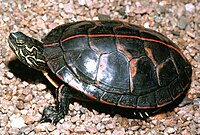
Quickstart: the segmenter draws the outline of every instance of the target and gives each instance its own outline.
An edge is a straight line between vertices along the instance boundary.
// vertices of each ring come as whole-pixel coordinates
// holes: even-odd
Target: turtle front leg
[[[66,86],[64,84],[62,85],[57,89],[56,94],[57,94],[56,97],[56,108],[52,106],[50,106],[44,109],[41,120],[39,121],[43,122],[50,121],[55,125],[60,119],[64,118],[64,117],[68,112],[69,105],[69,101],[72,96],[72,95],[69,89],[70,89],[70,88]]]

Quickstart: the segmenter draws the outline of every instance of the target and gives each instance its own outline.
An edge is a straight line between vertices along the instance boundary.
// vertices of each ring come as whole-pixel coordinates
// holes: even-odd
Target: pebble
[[[188,23],[188,19],[187,18],[182,16],[179,20],[177,26],[181,29],[185,29]]]
[[[76,115],[71,118],[71,122],[74,122],[72,123],[79,121],[80,120],[80,116],[78,115]]]
[[[115,135],[124,135],[125,133],[125,132],[124,128],[120,127],[116,127],[113,132],[112,134]]]
[[[13,92],[12,91],[8,91],[6,94],[5,99],[7,99],[9,102],[11,100],[13,96]]]
[[[98,131],[96,126],[88,126],[87,131],[92,134],[96,133]]]
[[[185,5],[186,12],[187,11],[191,13],[193,13],[195,10],[195,6],[191,3],[189,3]]]
[[[0,125],[1,127],[5,127],[8,123],[8,119],[9,120],[7,115],[5,114],[2,115],[1,113],[0,118]]]
[[[171,134],[175,132],[177,130],[173,129],[175,128],[167,127],[164,132]]]
[[[16,103],[16,107],[20,110],[24,109],[24,103],[21,101],[17,101]]]
[[[7,131],[9,135],[14,135],[18,134],[19,130],[20,129],[15,128],[11,128]]]
[[[50,133],[53,135],[60,135],[60,130],[55,130]]]
[[[133,131],[137,131],[140,127],[141,126],[132,126],[128,128]]]
[[[7,72],[6,76],[10,79],[12,79],[14,76],[14,74],[10,72]]]
[[[110,16],[108,15],[102,14],[98,14],[98,19],[101,20],[111,20]]]
[[[98,131],[99,129],[99,131],[105,128],[105,126],[100,123],[98,123],[96,127]]]
[[[111,129],[115,128],[115,125],[111,123],[110,124],[106,124],[106,129]]]
[[[105,135],[112,135],[112,132],[109,130],[108,129],[105,133]],[[114,135],[114,134],[113,133],[113,135]]]
[[[85,134],[86,132],[86,130],[84,126],[79,126],[81,127],[76,127],[75,130],[76,133],[79,134]]]
[[[26,103],[32,101],[33,97],[33,95],[31,94],[27,94],[29,95],[25,96],[24,102]]]
[[[104,124],[108,124],[110,122],[110,118],[104,118],[101,120]]]
[[[100,119],[99,115],[94,115],[92,121],[93,123],[97,124],[101,122],[101,117]]]
[[[32,125],[28,125],[26,126],[21,128],[20,130],[21,134],[30,135],[31,135],[31,132],[34,131],[34,127]],[[19,132],[18,134],[20,134]]]
[[[42,123],[38,124],[35,128],[35,132],[38,133],[46,131],[48,126],[51,124],[49,123]]]
[[[200,55],[196,55],[195,57],[194,55],[194,59],[198,62],[200,63]]]
[[[85,5],[86,4],[85,0],[78,0],[79,4],[81,5]]]
[[[38,84],[37,85],[37,90],[41,91],[45,89],[46,89],[46,85],[40,83]]]
[[[69,14],[73,14],[74,12],[75,11],[72,3],[68,3],[63,5],[65,6],[63,7],[65,12]]]
[[[39,118],[35,116],[27,115],[22,115],[22,117],[26,125],[27,124],[29,125],[39,120]]]
[[[122,127],[126,127],[128,124],[128,119],[124,117],[124,119],[123,117],[120,123],[120,124]]]
[[[11,121],[11,127],[14,128],[21,128],[25,126],[26,126],[24,119],[21,117],[13,119]]]

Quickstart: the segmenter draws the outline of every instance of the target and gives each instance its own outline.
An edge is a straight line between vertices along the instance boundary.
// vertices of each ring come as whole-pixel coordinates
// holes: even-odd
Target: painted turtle
[[[32,68],[42,71],[47,78],[57,89],[57,104],[56,109],[50,106],[44,110],[42,119],[45,121],[49,120],[56,123],[68,113],[69,99],[76,97],[75,91],[92,99],[107,104],[125,108],[130,108],[135,109],[138,114],[142,117],[149,116],[150,112],[156,111],[175,101],[189,89],[191,81],[192,70],[191,65],[175,44],[166,37],[155,31],[127,23],[118,21],[82,21],[80,22],[70,23],[61,25],[52,30],[41,42],[25,35],[21,32],[11,33],[9,37],[9,43],[11,48],[22,62]],[[48,73],[56,75],[62,82],[62,84],[56,82]]]

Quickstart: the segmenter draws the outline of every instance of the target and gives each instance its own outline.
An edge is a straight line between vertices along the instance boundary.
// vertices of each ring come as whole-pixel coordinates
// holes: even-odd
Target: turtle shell
[[[166,37],[159,33],[158,32],[134,25],[118,21],[83,21],[61,25],[52,30],[42,41],[44,42],[44,52],[47,63],[52,72],[65,83],[84,94],[90,98],[97,100],[103,103],[129,108],[146,109],[162,107],[170,103],[179,97],[188,90],[191,80],[192,69],[190,64],[177,46]]]

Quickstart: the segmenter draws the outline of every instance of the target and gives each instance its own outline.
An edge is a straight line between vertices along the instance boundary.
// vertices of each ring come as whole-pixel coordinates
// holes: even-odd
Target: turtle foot
[[[64,111],[60,110],[62,111],[56,111],[55,107],[51,106],[50,106],[46,108],[45,108],[43,112],[42,117],[40,121],[41,122],[50,122],[55,125],[56,125],[59,120],[63,118],[64,118],[65,114],[64,115]]]

